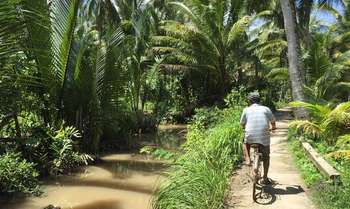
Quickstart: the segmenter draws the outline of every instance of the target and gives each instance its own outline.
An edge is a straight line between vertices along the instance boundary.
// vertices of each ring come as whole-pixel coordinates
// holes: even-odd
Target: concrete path
[[[271,135],[271,153],[270,155],[271,159],[269,176],[274,182],[273,186],[266,187],[270,197],[264,200],[259,200],[260,204],[256,203],[252,200],[252,183],[249,177],[250,169],[249,167],[245,166],[235,171],[232,177],[230,189],[226,202],[226,209],[234,208],[239,209],[315,209],[315,207],[307,196],[307,189],[295,166],[291,155],[288,150],[287,145],[288,119],[288,110],[280,110],[277,114],[278,119],[276,132]]]

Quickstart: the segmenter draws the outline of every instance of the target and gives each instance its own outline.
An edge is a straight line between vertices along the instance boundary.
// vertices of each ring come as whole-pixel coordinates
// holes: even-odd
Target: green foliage
[[[195,114],[192,118],[193,123],[197,123],[202,125],[207,128],[210,126],[212,127],[216,125],[216,123],[220,121],[221,114],[219,109],[217,107],[213,107],[209,108],[204,107],[202,108],[196,108],[195,110]]]
[[[309,159],[308,157],[301,147],[301,143],[295,138],[296,131],[292,129],[290,129],[288,133],[289,145],[290,152],[293,153],[294,160],[297,166],[300,171],[303,178],[307,186],[310,186],[319,182],[319,181],[324,179],[324,177],[319,173],[317,169],[312,163]]]
[[[77,150],[77,143],[75,142],[80,136],[79,132],[73,127],[69,126],[63,126],[58,130],[51,128],[46,128],[44,129],[38,128],[34,131],[32,136],[28,139],[18,148],[22,153],[24,158],[31,162],[35,163],[35,167],[41,175],[45,175],[49,174],[56,175],[67,172],[76,167],[81,165],[85,165],[93,159],[88,155],[79,153]]]
[[[199,208],[203,209],[208,208],[214,209],[221,208],[223,203],[230,174],[233,167],[241,157],[241,142],[242,132],[238,120],[240,111],[229,109],[228,114],[224,114],[223,119],[214,127],[206,131],[200,123],[193,123],[189,128],[189,132],[187,136],[187,140],[184,146],[185,153],[179,157],[169,171],[168,180],[162,184],[160,189],[156,194],[153,203],[154,208],[164,208],[168,209],[173,208]]]
[[[349,133],[350,115],[350,102],[346,102],[338,104],[334,109],[330,108],[329,105],[311,104],[312,103],[302,102],[297,101],[289,104],[293,107],[302,107],[310,111],[311,120],[299,120],[291,122],[291,127],[297,129],[303,133],[314,137],[315,138],[320,138],[326,140],[328,144],[334,145],[336,142],[338,137],[345,134]]]
[[[49,148],[49,153],[52,157],[51,162],[50,173],[56,174],[56,175],[64,172],[68,170],[84,164],[87,165],[88,161],[94,160],[90,156],[85,154],[81,154],[75,151],[74,150],[74,145],[73,138],[77,138],[81,136],[78,131],[74,127],[66,126],[68,127],[63,127],[59,130],[54,132],[54,135],[51,134],[52,142]]]
[[[232,89],[230,93],[226,95],[225,99],[224,99],[226,106],[231,107],[239,106],[244,107],[242,106],[247,106],[247,91],[244,87],[240,87],[240,88],[241,89],[237,90]]]
[[[37,178],[39,174],[34,168],[34,164],[27,161],[21,158],[20,154],[16,153],[9,152],[0,156],[0,193],[21,193],[34,194],[38,194],[39,190],[38,182]]]
[[[142,154],[144,154],[151,155],[154,159],[172,160],[176,155],[177,154],[171,151],[166,150],[162,148],[153,147],[149,146],[144,146],[146,147],[141,148],[139,152]]]
[[[319,173],[319,172],[309,159],[305,152],[301,148],[300,142],[295,138],[296,134],[296,130],[290,129],[289,132],[289,147],[294,156],[294,159],[305,182],[310,188],[312,196],[313,201],[317,204],[318,208],[323,209],[337,209],[350,208],[349,196],[350,188],[350,178],[349,174],[350,168],[348,159],[344,161],[344,157],[342,160],[345,163],[337,162],[339,163],[330,162],[334,165],[341,171],[341,183],[332,184],[332,183],[326,182],[326,178]],[[320,146],[316,145],[318,150],[322,153],[326,152],[326,150],[333,149],[328,146],[322,146],[324,150],[320,150]],[[337,161],[338,159],[334,159]]]

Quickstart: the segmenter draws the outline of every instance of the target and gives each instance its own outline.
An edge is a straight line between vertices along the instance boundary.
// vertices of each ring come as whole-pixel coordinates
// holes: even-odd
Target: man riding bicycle
[[[276,125],[275,118],[271,110],[267,107],[259,104],[260,100],[260,96],[258,92],[253,92],[248,95],[249,106],[244,109],[242,114],[240,123],[245,130],[245,134],[243,144],[243,149],[245,160],[246,165],[251,165],[250,156],[250,144],[259,144],[259,149],[262,154],[262,158],[264,171],[263,180],[262,184],[271,184],[267,176],[269,168],[270,158],[270,123],[271,125],[271,130],[276,130]]]

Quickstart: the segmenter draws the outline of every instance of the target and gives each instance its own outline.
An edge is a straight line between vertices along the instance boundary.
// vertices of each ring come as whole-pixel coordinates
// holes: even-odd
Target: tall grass
[[[195,121],[189,127],[189,132],[187,136],[187,141],[184,145],[184,154],[178,158],[169,171],[167,180],[163,183],[153,199],[153,209],[217,209],[222,208],[229,181],[228,182],[233,167],[241,157],[241,147],[242,131],[239,124],[240,108],[230,108],[219,112],[221,116],[214,127],[206,131],[202,124]]]

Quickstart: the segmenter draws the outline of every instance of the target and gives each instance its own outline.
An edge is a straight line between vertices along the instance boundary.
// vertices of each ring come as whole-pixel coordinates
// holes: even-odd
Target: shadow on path
[[[290,185],[278,184],[277,182],[273,182],[273,184],[269,185],[265,185],[261,187],[260,192],[256,193],[257,199],[256,203],[262,205],[269,205],[273,204],[276,201],[277,197],[275,196],[288,195],[293,195],[305,192],[303,188],[299,185]],[[262,190],[263,188],[263,192],[261,192]]]

